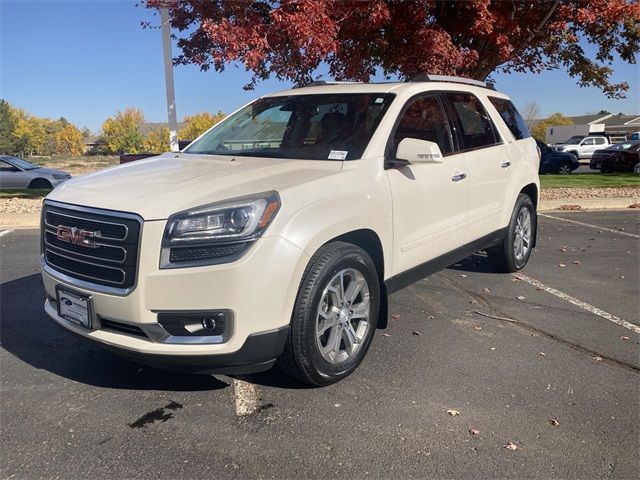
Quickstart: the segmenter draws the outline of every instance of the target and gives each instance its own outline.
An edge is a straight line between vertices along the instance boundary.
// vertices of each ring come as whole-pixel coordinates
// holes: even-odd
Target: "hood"
[[[156,157],[140,160],[71,179],[55,189],[46,199],[78,205],[137,213],[147,220],[165,219],[173,213],[214,202],[250,194],[273,190],[279,191],[291,185],[297,185],[316,178],[337,173],[341,170],[342,162],[332,161],[298,160],[171,153]]]
[[[29,172],[37,172],[40,174],[46,174],[50,175],[57,174],[69,175],[69,173],[62,170],[47,168],[37,168],[39,169],[29,170]]]

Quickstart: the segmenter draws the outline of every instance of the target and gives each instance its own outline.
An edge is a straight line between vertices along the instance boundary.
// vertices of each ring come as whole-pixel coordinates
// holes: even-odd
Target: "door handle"
[[[501,168],[505,169],[506,168],[510,167],[511,166],[511,162],[509,161],[505,161],[501,163]]]
[[[454,182],[458,182],[466,178],[468,174],[464,173],[458,173],[452,176],[452,181]]]

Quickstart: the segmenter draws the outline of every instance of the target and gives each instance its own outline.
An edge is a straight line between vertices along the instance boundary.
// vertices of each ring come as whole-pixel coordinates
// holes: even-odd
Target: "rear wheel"
[[[640,174],[640,162],[637,162],[633,169],[633,173]]]
[[[358,247],[344,242],[334,242],[324,246],[312,257],[301,282],[292,317],[289,335],[285,349],[278,361],[279,366],[288,374],[307,383],[320,386],[332,384],[346,377],[358,367],[369,348],[377,325],[380,297],[378,277],[374,264],[366,252]]]
[[[487,254],[490,265],[496,272],[510,273],[515,272],[523,268],[528,261],[532,251],[537,225],[537,216],[533,202],[529,196],[521,193],[518,197],[509,222],[505,236],[500,244],[487,250]]]
[[[51,183],[47,180],[42,178],[38,178],[31,181],[28,187],[30,189],[51,189],[53,188]]]
[[[563,175],[567,175],[572,173],[571,164],[568,162],[563,162],[559,165],[557,173]]]

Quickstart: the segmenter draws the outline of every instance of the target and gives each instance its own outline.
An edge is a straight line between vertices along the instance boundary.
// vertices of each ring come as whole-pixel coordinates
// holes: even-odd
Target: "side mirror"
[[[396,158],[399,160],[404,160],[413,163],[442,163],[444,160],[439,147],[436,143],[429,141],[412,138],[404,138],[399,144],[397,149]]]

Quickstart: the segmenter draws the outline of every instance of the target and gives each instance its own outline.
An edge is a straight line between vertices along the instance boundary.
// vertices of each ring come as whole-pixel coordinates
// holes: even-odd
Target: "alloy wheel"
[[[525,207],[522,207],[518,214],[515,227],[514,244],[514,255],[517,261],[520,262],[525,258],[531,246],[531,238],[532,228],[531,215],[529,209]]]

